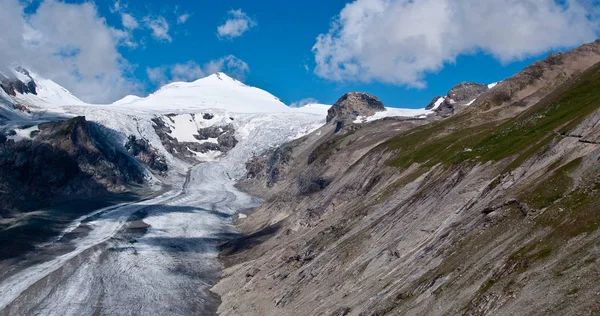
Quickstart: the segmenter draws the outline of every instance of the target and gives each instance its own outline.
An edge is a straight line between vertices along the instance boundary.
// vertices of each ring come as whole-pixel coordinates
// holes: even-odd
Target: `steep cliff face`
[[[214,290],[222,296],[221,315],[292,315],[523,315],[588,314],[600,311],[600,284],[596,283],[600,218],[600,147],[598,136],[600,132],[600,66],[597,42],[564,54],[557,63],[554,56],[527,69],[480,96],[469,108],[447,119],[430,122],[410,120],[399,121],[383,120],[370,123],[357,130],[334,134],[334,126],[328,126],[250,163],[251,174],[239,186],[265,198],[266,202],[247,218],[237,221],[245,237],[224,245],[221,258],[227,268]],[[540,65],[543,70],[530,81],[528,74]],[[507,98],[497,99],[497,94],[507,93]]]
[[[87,198],[105,195],[112,192],[125,192],[128,185],[143,183],[145,173],[141,165],[128,155],[120,151],[112,144],[106,143],[100,131],[86,121],[84,117],[76,117],[64,121],[45,123],[21,129],[11,130],[2,134],[4,139],[0,141],[0,167],[4,171],[0,173],[0,182],[2,186],[0,197],[0,208],[16,210],[28,210],[57,201],[75,197],[80,198]]]

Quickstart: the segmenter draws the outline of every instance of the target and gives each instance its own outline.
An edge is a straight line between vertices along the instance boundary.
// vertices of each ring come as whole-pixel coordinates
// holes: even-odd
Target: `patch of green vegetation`
[[[541,240],[525,246],[520,249],[509,256],[508,261],[510,263],[514,266],[514,270],[512,272],[522,273],[528,270],[531,266],[537,262],[547,260],[555,252],[554,245],[548,240],[541,239]]]
[[[544,248],[533,254],[530,257],[531,260],[536,261],[543,260],[548,258],[552,255],[553,251],[553,249],[549,247],[545,248]]]
[[[40,130],[33,130],[35,131],[31,131],[29,136],[31,137],[29,138],[33,138],[37,136],[40,132]]]
[[[566,134],[573,129],[600,106],[600,89],[596,88],[600,85],[600,65],[596,65],[577,78],[562,85],[538,103],[519,115],[506,121],[497,123],[493,122],[470,127],[471,115],[459,115],[400,134],[383,144],[387,149],[399,151],[397,155],[388,162],[391,166],[406,168],[414,163],[421,163],[427,167],[440,163],[447,165],[460,163],[472,159],[480,162],[499,161],[509,157],[516,157],[507,169],[515,168],[544,148],[559,134]]]
[[[550,205],[564,196],[571,188],[573,184],[573,180],[570,175],[571,172],[581,165],[582,158],[578,158],[559,168],[543,181],[537,183],[537,185],[530,190],[523,192],[519,198],[519,199],[532,206],[538,209],[542,209]]]
[[[564,157],[562,156],[546,168],[546,172],[551,172],[556,169],[563,163]]]
[[[572,289],[568,292],[568,294],[569,296],[574,295],[576,295],[578,293],[579,289],[578,288],[574,288]]]
[[[499,281],[496,279],[489,279],[483,284],[480,290],[481,293],[485,293]]]
[[[345,138],[353,133],[348,133],[343,135],[335,137],[327,141],[322,143],[315,148],[309,155],[308,160],[309,165],[318,160],[322,163],[325,163],[333,153],[337,150],[339,150]]]
[[[597,260],[593,257],[590,257],[584,260],[584,264],[590,264],[595,262]]]

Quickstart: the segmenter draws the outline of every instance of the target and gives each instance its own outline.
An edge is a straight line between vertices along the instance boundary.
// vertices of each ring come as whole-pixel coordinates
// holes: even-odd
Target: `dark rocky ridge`
[[[484,111],[496,109],[504,105],[513,105],[517,107],[525,108],[540,101],[546,95],[561,85],[595,64],[600,61],[600,38],[592,43],[588,43],[564,53],[560,52],[551,54],[544,60],[537,61],[510,78],[501,82],[495,87],[477,99],[473,105]],[[513,108],[506,111],[522,110]]]
[[[125,143],[125,148],[129,153],[147,166],[152,170],[162,173],[168,171],[168,166],[164,157],[159,154],[158,150],[154,148],[150,145],[146,139],[137,139],[134,135],[130,135],[126,144]]]
[[[370,116],[380,111],[385,111],[385,108],[382,102],[376,97],[366,93],[354,92],[349,92],[344,95],[328,110],[327,119],[326,118],[327,123],[334,121],[352,122],[359,116]]]
[[[0,146],[0,181],[2,188],[0,192],[0,208],[16,210],[29,210],[58,201],[75,197],[84,197],[88,198],[127,191],[129,185],[141,185],[145,176],[143,167],[126,153],[122,152],[104,140],[97,128],[86,121],[84,117],[77,117],[65,121],[39,124],[40,133],[31,140],[26,139],[21,141],[5,140]]]
[[[15,77],[8,77],[0,78],[0,86],[8,95],[15,96],[17,92],[21,94],[29,93],[30,94],[37,94],[36,85],[35,81],[31,77],[28,71],[22,67],[18,67],[14,70],[18,71],[29,78],[31,80],[27,83],[25,83]]]
[[[459,84],[454,87],[448,92],[447,97],[451,99],[456,102],[463,103],[472,101],[480,95],[488,91],[489,90],[488,86],[484,84],[480,84],[473,82],[464,82]]]
[[[434,110],[438,116],[446,117],[455,114],[456,110],[459,110],[489,90],[487,85],[470,82],[463,82],[450,89],[446,96],[437,96],[426,106],[425,110],[431,110],[434,108],[435,104],[441,97],[445,100]]]
[[[430,110],[434,108],[435,107],[435,103],[441,98],[446,98],[442,96],[437,96],[435,97],[434,97],[430,103],[425,107],[426,110]]]

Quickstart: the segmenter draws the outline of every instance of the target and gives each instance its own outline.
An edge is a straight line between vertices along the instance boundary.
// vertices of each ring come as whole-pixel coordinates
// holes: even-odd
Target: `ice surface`
[[[316,104],[308,104],[301,107],[293,108],[291,109],[297,112],[306,113],[310,113],[323,116],[323,117],[327,117],[328,111],[331,107],[331,105],[323,104],[318,104],[314,103]]]
[[[42,246],[46,249],[68,245],[74,246],[68,252],[42,262],[38,262],[9,277],[0,280],[0,311],[9,305],[33,315],[90,315],[94,314],[143,315],[176,315],[205,314],[208,307],[216,301],[207,289],[218,276],[217,243],[236,233],[231,217],[240,210],[257,206],[260,201],[236,189],[233,184],[245,174],[244,163],[254,155],[311,132],[326,123],[323,112],[292,110],[268,93],[242,84],[230,78],[221,75],[191,83],[169,85],[147,98],[133,98],[111,105],[93,105],[77,102],[66,93],[45,91],[36,99],[27,97],[50,116],[58,113],[69,116],[80,115],[104,129],[104,134],[116,144],[123,145],[130,134],[143,138],[165,156],[171,170],[163,181],[172,185],[171,189],[154,198],[141,202],[118,205],[94,212],[75,221],[56,239]],[[198,128],[224,123],[233,125],[238,143],[227,155],[219,156],[215,153],[199,154],[205,162],[192,166],[175,158],[166,151],[154,129],[152,121],[155,117],[170,125],[171,135],[185,141],[191,141]],[[145,234],[130,236],[126,227],[135,224],[133,213],[149,226]],[[84,223],[90,232],[71,241],[61,238]],[[208,121],[203,118],[203,113],[210,113],[215,116]],[[43,87],[52,87],[51,83],[41,80]],[[183,175],[190,170],[187,182]]]

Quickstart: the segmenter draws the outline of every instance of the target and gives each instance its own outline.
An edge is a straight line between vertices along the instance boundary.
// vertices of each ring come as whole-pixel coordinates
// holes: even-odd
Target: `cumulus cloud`
[[[117,0],[118,1],[113,2],[113,5],[109,8],[112,14],[113,13],[120,12],[122,12],[120,11],[127,7],[126,6],[125,4],[121,4],[121,2]]]
[[[185,23],[189,19],[191,15],[186,13],[182,14],[177,17],[177,24],[181,24]]]
[[[10,67],[12,63],[17,63],[61,84],[85,101],[92,102],[106,102],[114,100],[126,94],[139,91],[140,85],[129,76],[131,67],[118,51],[118,45],[124,45],[124,32],[107,26],[105,19],[98,15],[97,9],[93,3],[69,4],[51,0],[44,0],[35,11],[25,13],[23,2],[16,0],[0,0],[0,26],[4,31],[0,37],[0,67]]]
[[[135,29],[139,27],[139,24],[136,18],[132,15],[128,13],[122,13],[121,15],[123,27],[124,27],[127,29],[131,30]]]
[[[156,40],[170,42],[173,40],[169,34],[169,24],[165,18],[161,16],[154,17],[148,16],[144,18],[145,26],[150,29],[152,33],[153,38],[158,39]]]
[[[567,0],[558,2],[554,0],[357,0],[346,5],[332,23],[328,33],[319,35],[312,49],[315,57],[316,67],[314,71],[320,77],[335,81],[355,81],[366,82],[375,81],[423,88],[426,84],[423,79],[425,74],[438,71],[446,64],[454,62],[458,55],[484,52],[505,63],[546,52],[550,50],[578,45],[596,38],[599,28],[595,15],[589,14],[588,0]]]
[[[304,98],[304,99],[291,103],[289,106],[293,108],[297,108],[302,107],[309,104],[318,104],[319,102],[319,101],[313,98]]]
[[[228,12],[228,18],[223,25],[218,26],[217,30],[217,34],[219,38],[233,39],[242,35],[251,28],[255,27],[257,25],[256,21],[252,19],[245,13],[240,9],[236,10],[232,10]]]
[[[172,82],[179,81],[193,81],[216,72],[225,72],[230,76],[239,80],[243,80],[249,71],[248,65],[242,60],[232,55],[228,55],[218,59],[210,61],[201,66],[192,60],[182,64],[165,65],[157,67],[148,67],[146,70],[149,80],[155,84],[162,85]]]

